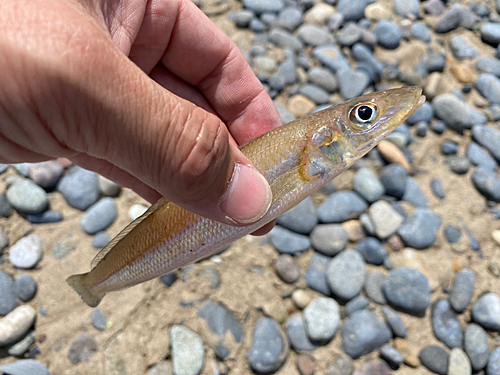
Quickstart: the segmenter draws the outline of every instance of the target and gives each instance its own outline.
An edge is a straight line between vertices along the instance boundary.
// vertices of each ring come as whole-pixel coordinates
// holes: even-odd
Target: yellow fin
[[[97,296],[91,293],[84,284],[84,277],[88,274],[78,274],[71,276],[66,280],[71,287],[79,294],[82,299],[88,306],[92,307],[96,307],[100,302],[105,295]]]
[[[163,197],[158,200],[158,201],[151,205],[145,213],[133,221],[129,224],[114,238],[95,256],[91,263],[91,269],[94,269],[99,262],[103,259],[112,248],[136,227],[146,218],[157,210],[162,206],[171,202],[167,199]]]

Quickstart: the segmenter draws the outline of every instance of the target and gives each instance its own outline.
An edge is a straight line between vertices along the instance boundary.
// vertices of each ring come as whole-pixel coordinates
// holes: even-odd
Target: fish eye
[[[368,102],[366,103],[361,103],[357,105],[352,108],[349,114],[349,119],[353,125],[361,129],[367,129],[371,127],[373,120],[377,117],[378,109],[374,103]]]

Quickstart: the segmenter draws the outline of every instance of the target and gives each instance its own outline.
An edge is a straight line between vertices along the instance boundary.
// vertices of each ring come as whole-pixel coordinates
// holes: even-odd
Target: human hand
[[[0,163],[43,161],[62,156],[131,188],[153,203],[162,195],[189,210],[225,223],[242,224],[254,222],[266,212],[271,198],[270,186],[236,147],[282,123],[271,100],[236,46],[190,0],[51,0],[2,0],[0,9]]]

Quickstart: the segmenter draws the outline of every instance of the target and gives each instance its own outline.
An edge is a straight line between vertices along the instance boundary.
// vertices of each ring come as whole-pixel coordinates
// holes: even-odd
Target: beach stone
[[[435,178],[431,180],[431,189],[434,195],[438,198],[443,199],[445,198],[445,194],[440,180]]]
[[[313,351],[316,349],[316,345],[311,342],[308,336],[306,331],[304,319],[301,313],[294,313],[288,317],[286,324],[287,334],[293,349],[298,352],[304,352]]]
[[[131,221],[133,221],[142,215],[147,211],[148,207],[145,206],[141,204],[134,204],[129,208],[128,215]]]
[[[310,294],[306,290],[302,289],[295,289],[292,293],[291,298],[294,304],[297,308],[301,310],[303,309],[311,302],[312,298]]]
[[[292,50],[296,52],[303,50],[303,43],[295,36],[289,32],[285,30],[275,27],[273,27],[269,33],[269,41],[273,43],[279,47],[287,48]]]
[[[433,132],[439,135],[443,133],[446,127],[445,123],[443,121],[439,121],[432,121],[430,127]]]
[[[425,208],[419,208],[421,207],[415,209],[413,213],[402,225],[397,232],[405,244],[410,247],[417,249],[424,249],[429,247],[436,241],[436,232],[441,225],[441,218],[433,212]]]
[[[173,285],[173,284],[177,279],[177,274],[174,272],[170,272],[160,277],[160,281],[165,285],[169,287]]]
[[[68,358],[73,365],[80,363],[88,362],[98,349],[96,339],[95,341],[95,336],[88,333],[83,333],[78,336],[72,343],[68,352]]]
[[[305,280],[310,288],[323,294],[328,296],[331,295],[331,292],[327,282],[326,275],[326,270],[331,258],[321,254],[314,252],[311,258],[308,269],[305,276]]]
[[[335,92],[338,88],[338,84],[337,79],[333,73],[329,70],[325,68],[321,67],[316,67],[308,70],[307,76],[309,81],[314,84],[329,92]],[[320,3],[318,4],[324,4]]]
[[[464,11],[466,12],[467,10],[455,3],[438,22],[435,27],[435,31],[438,33],[446,33],[455,29],[459,27],[464,17]],[[432,5],[436,10],[442,12],[444,8],[442,1],[440,5]],[[427,8],[428,3],[425,7]],[[437,1],[433,3],[438,3]]]
[[[491,353],[486,370],[486,375],[499,375],[500,373],[500,347],[496,347]]]
[[[351,250],[345,250],[331,260],[327,267],[326,272],[327,281],[331,291],[339,298],[347,301],[353,298],[360,293],[364,282],[365,270],[365,264],[361,255],[357,251]]]
[[[111,240],[111,238],[109,234],[103,231],[99,231],[101,232],[96,233],[92,241],[92,246],[96,249],[101,249],[105,247]]]
[[[409,15],[412,16],[418,17],[419,13],[420,0],[395,0],[393,4],[393,9],[396,14],[402,17],[405,17]]]
[[[362,43],[356,43],[352,48],[352,55],[354,59],[360,63],[364,63],[368,68],[371,77],[373,81],[378,81],[384,69],[384,65],[374,56],[372,50],[366,45]],[[359,63],[358,66],[359,69]]]
[[[307,23],[319,25],[324,25],[328,20],[335,12],[335,8],[331,5],[326,3],[317,3],[304,14],[304,21]]]
[[[369,5],[367,0],[339,0],[337,4],[337,11],[343,15],[345,21],[358,21],[364,17],[365,8]]]
[[[93,205],[87,210],[80,223],[84,231],[88,234],[92,235],[98,232],[102,231],[106,229],[116,220],[117,214],[117,209],[115,201],[110,197],[105,197]]]
[[[363,35],[362,30],[359,26],[352,22],[348,22],[340,31],[337,38],[338,42],[341,46],[350,47],[362,40]]]
[[[51,189],[55,187],[58,181],[61,177],[65,168],[61,164],[54,160],[50,160],[52,161],[47,161],[38,163],[34,163],[29,166],[28,175],[37,185],[45,189]]]
[[[11,216],[13,210],[12,209],[12,208],[8,202],[7,198],[6,198],[5,194],[0,194],[0,217],[4,217],[7,218]]]
[[[486,121],[486,116],[472,109],[469,105],[462,101],[452,94],[443,94],[435,97],[432,102],[436,117],[444,121],[447,127],[460,133],[465,129],[469,129],[476,124],[484,124]]]
[[[252,18],[249,25],[250,29],[256,33],[263,33],[265,30],[265,25],[264,23],[261,19],[257,18]]]
[[[37,284],[35,280],[28,274],[22,274],[17,276],[15,280],[13,285],[13,289],[15,293],[20,300],[24,302],[28,302],[33,299],[37,291]],[[4,297],[3,293],[0,294]],[[0,314],[1,316],[6,314]]]
[[[472,320],[480,325],[487,330],[498,331],[500,332],[500,299],[497,294],[491,293],[487,293],[479,297],[475,302],[472,307]]]
[[[333,298],[317,297],[305,308],[303,314],[307,336],[313,341],[320,342],[328,342],[333,338],[339,326],[341,318],[339,305]]]
[[[392,22],[388,20],[383,20],[378,22],[373,31],[377,38],[378,44],[387,49],[394,49],[398,47],[403,37],[401,30],[397,25]]]
[[[456,314],[451,308],[449,301],[445,299],[437,299],[432,306],[432,316],[431,318],[433,331],[437,339],[444,343],[450,348],[454,348],[461,347],[463,338],[461,327]]]
[[[475,188],[483,195],[488,199],[496,202],[500,202],[500,181],[495,172],[491,170],[486,169],[482,167],[478,167],[471,175],[471,179]]]
[[[381,358],[385,360],[392,368],[399,368],[404,362],[404,360],[400,353],[397,350],[397,349],[389,345],[384,345],[380,350],[380,354]],[[390,372],[387,374],[391,374]]]
[[[366,202],[357,193],[350,191],[339,191],[330,195],[326,201],[318,207],[317,214],[321,222],[326,223],[340,223],[357,216],[364,212],[366,210],[367,206]]]
[[[404,218],[386,201],[379,201],[374,203],[370,207],[369,212],[369,216],[374,226],[375,234],[379,239],[383,240],[388,238],[396,232],[403,222]]]
[[[361,168],[355,175],[353,181],[354,186],[354,190],[364,198],[370,203],[378,201],[385,192],[384,186],[382,184],[378,179],[370,168]]]
[[[320,224],[315,227],[310,236],[311,242],[315,250],[316,250],[325,255],[332,256],[345,249],[348,241],[348,232],[339,224]]]
[[[392,331],[395,337],[407,338],[408,336],[407,330],[405,325],[401,318],[396,311],[389,307],[382,307],[381,311],[384,317],[386,322]]]
[[[408,267],[402,267],[391,271],[384,281],[383,288],[384,293],[390,305],[399,310],[415,316],[423,316],[430,303],[430,292],[429,283],[425,275],[419,271]]]
[[[319,26],[305,23],[300,26],[297,31],[298,36],[306,45],[316,46],[330,44],[334,43],[334,39],[326,27]]]
[[[303,354],[299,354],[297,357],[297,366],[301,375],[313,375],[315,370],[315,363],[313,359],[310,355]]]
[[[98,200],[100,196],[99,181],[99,177],[96,173],[81,168],[77,166],[72,166],[67,172],[67,174],[60,179],[57,189],[64,197],[69,205],[79,210],[84,211]]]
[[[488,336],[486,331],[480,326],[474,323],[470,323],[465,329],[464,338],[464,348],[471,362],[471,365],[474,372],[477,372],[481,370],[486,367],[488,360],[489,355],[488,344]]]
[[[368,237],[358,242],[355,246],[355,250],[359,252],[363,257],[366,263],[371,264],[378,265],[382,265],[387,255],[387,251],[379,240],[373,237]]]
[[[19,306],[19,303],[16,297],[14,282],[12,276],[3,271],[0,271],[0,316],[5,316]]]
[[[311,84],[306,84],[299,89],[299,94],[303,95],[311,100],[317,104],[325,104],[329,103],[329,93],[321,88],[315,85]]]
[[[32,181],[25,179],[19,179],[7,189],[6,198],[10,206],[23,213],[39,213],[44,211],[48,208],[49,202],[46,192]]]
[[[313,57],[319,60],[321,63],[334,72],[336,72],[341,69],[350,68],[350,66],[348,62],[340,50],[336,45],[326,45],[314,48],[313,53]]]
[[[482,146],[487,149],[490,154],[498,161],[500,161],[500,150],[498,147],[500,140],[500,131],[486,126],[477,125],[472,127],[472,134],[475,141]]]
[[[4,232],[0,230],[0,256],[4,251],[4,250],[9,246],[10,242],[8,237]]]
[[[406,120],[406,122],[410,125],[416,124],[420,122],[428,122],[432,119],[434,115],[434,111],[432,106],[429,102],[425,102],[421,107]]]
[[[107,327],[108,319],[98,308],[93,308],[91,314],[91,319],[93,327],[100,331],[104,331]]]
[[[279,252],[283,254],[292,254],[297,252],[301,252],[307,250],[311,246],[311,242],[308,236],[295,233],[288,230],[279,226],[275,226],[270,233],[270,237],[271,243],[275,248]]]
[[[500,76],[500,61],[498,58],[492,57],[484,57],[479,59],[478,59],[476,63],[476,68],[479,72],[492,74],[498,77]]]
[[[244,329],[239,321],[234,317],[233,313],[221,304],[207,299],[199,308],[198,315],[207,322],[207,324],[211,332],[224,339],[226,332],[231,332],[235,342],[239,343],[243,341],[245,334]]]
[[[351,357],[341,352],[338,354],[334,354],[333,361],[328,364],[327,371],[326,375],[352,375],[354,371],[354,365]]]
[[[196,375],[201,373],[204,364],[205,352],[201,338],[197,333],[182,325],[174,325],[170,330],[170,337],[172,345],[172,359],[175,375]]]
[[[0,347],[6,346],[17,342],[26,335],[36,319],[36,312],[30,305],[22,305],[9,312],[4,318],[0,320]]]
[[[451,305],[456,312],[461,313],[465,310],[471,301],[473,297],[476,277],[475,273],[471,269],[464,268],[456,273],[454,278],[452,290],[450,294],[450,301]]]
[[[4,365],[0,365],[0,371],[7,375],[50,375],[50,373],[45,365],[41,363],[34,359],[22,359]]]
[[[477,80],[475,86],[479,93],[487,99],[492,103],[496,104],[500,104],[500,79],[494,75],[489,73],[485,73],[480,76]]]
[[[121,191],[121,186],[114,182],[102,176],[99,176],[99,186],[101,193],[105,196],[112,197],[118,197]]]
[[[284,362],[288,354],[288,342],[278,323],[274,319],[266,317],[261,317],[256,324],[253,333],[253,338],[251,347],[249,351],[249,363],[254,372],[266,374],[273,373],[279,369]]]
[[[483,41],[494,46],[495,47],[497,47],[500,42],[500,25],[496,23],[484,23],[480,29],[481,35]]]
[[[33,234],[22,238],[12,246],[9,251],[9,260],[11,264],[18,268],[27,269],[35,267],[37,263],[41,260],[43,254],[42,249],[42,243],[40,238],[37,234]]]
[[[448,165],[451,171],[457,174],[464,174],[468,172],[470,168],[470,163],[468,159],[464,157],[458,156],[450,156],[445,160]]]
[[[488,152],[487,152],[475,142],[471,142],[468,146],[466,152],[466,156],[472,164],[489,170],[493,170],[497,167],[497,163],[495,161]]]
[[[371,271],[367,274],[364,286],[364,290],[366,294],[370,299],[378,304],[383,305],[388,304],[384,294],[383,289],[383,285],[386,277],[383,273],[376,271]]]
[[[368,86],[369,86],[371,79],[365,72],[357,70],[353,70],[348,67],[346,68],[342,68],[337,71],[337,78],[339,86],[340,93],[343,98],[347,100],[352,99],[356,97],[361,95]]]
[[[234,22],[237,27],[241,28],[245,28],[249,27],[250,22],[254,16],[253,12],[249,10],[243,10],[232,13],[229,17]]]
[[[412,38],[416,39],[421,40],[426,43],[430,43],[431,41],[431,33],[429,28],[422,23],[420,22],[416,22],[412,24],[411,34]]]
[[[387,326],[374,314],[366,310],[361,310],[346,318],[341,334],[342,338],[342,347],[345,352],[353,358],[358,358],[363,355],[367,354],[377,349],[388,342],[392,336]]]
[[[29,214],[25,217],[30,223],[37,224],[52,223],[59,222],[63,220],[63,215],[59,212],[48,210],[38,214]]]
[[[444,155],[456,155],[458,152],[458,144],[455,142],[449,140],[445,140],[441,145],[441,153]]]
[[[449,45],[450,43],[450,48],[454,56],[458,59],[470,59],[475,58],[479,54],[477,50],[470,44],[460,35],[455,35],[450,38]]]
[[[245,8],[252,11],[258,15],[265,13],[277,13],[285,6],[281,0],[243,0],[243,4]],[[175,363],[174,368],[175,370]]]
[[[419,358],[422,364],[429,370],[435,373],[442,375],[447,375],[447,371],[448,367],[449,357],[445,350],[437,346],[432,345],[426,347],[422,349],[419,355]]]
[[[347,316],[352,315],[354,312],[365,309],[369,304],[369,300],[366,297],[362,296],[357,296],[348,302],[345,306],[345,311]]]
[[[285,282],[291,284],[297,281],[300,276],[300,272],[299,268],[294,259],[290,254],[281,254],[276,260],[274,265],[276,272],[281,279]]]
[[[450,353],[448,370],[447,374],[454,375],[471,375],[472,373],[471,364],[465,352],[460,348],[453,348]]]
[[[421,190],[417,182],[413,178],[409,177],[406,180],[406,185],[404,193],[402,199],[403,200],[415,206],[420,207],[427,207],[427,199]]]
[[[24,338],[9,347],[8,346],[7,352],[9,355],[18,357],[22,357],[36,341],[36,334],[34,330],[30,330]]]
[[[384,186],[386,194],[401,199],[403,196],[406,188],[407,182],[408,174],[404,167],[400,165],[396,164],[390,164],[383,169],[380,175],[380,180]]]
[[[444,232],[445,237],[449,243],[453,244],[454,243],[458,242],[461,237],[461,230],[457,227],[449,225],[445,227]]]

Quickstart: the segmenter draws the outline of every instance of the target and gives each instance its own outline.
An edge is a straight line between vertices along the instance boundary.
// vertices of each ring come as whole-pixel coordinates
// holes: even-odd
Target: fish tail
[[[92,307],[96,307],[100,302],[105,295],[99,296],[95,296],[97,295],[91,293],[85,284],[84,281],[85,276],[89,274],[87,273],[83,274],[79,274],[71,276],[66,280],[71,287],[79,294],[82,299],[88,306]]]

